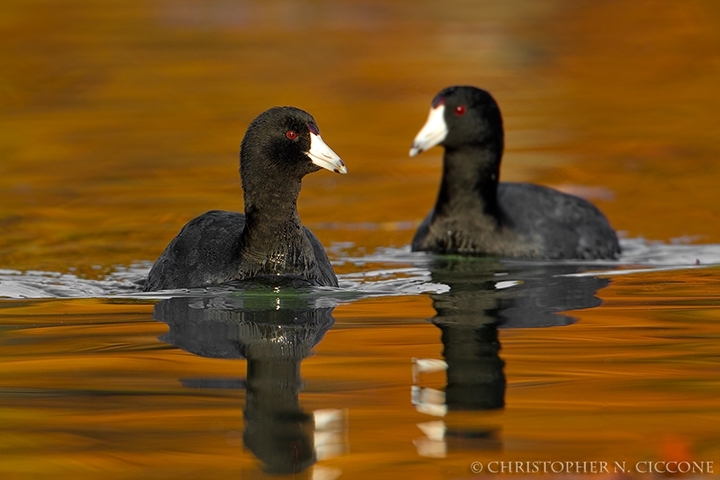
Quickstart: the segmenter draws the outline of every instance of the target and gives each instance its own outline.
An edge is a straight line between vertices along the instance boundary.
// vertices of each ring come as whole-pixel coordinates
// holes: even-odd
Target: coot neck
[[[436,215],[485,215],[497,219],[499,215],[497,199],[497,192],[499,176],[499,168],[502,151],[502,147],[483,145],[465,145],[460,148],[446,148],[443,160],[443,175],[440,190],[435,208]]]
[[[287,183],[282,182],[251,191],[245,190],[244,200],[245,204],[246,225],[242,235],[242,247],[245,254],[259,262],[269,255],[276,256],[285,254],[300,246],[304,238],[302,234],[302,226],[297,209],[297,200],[301,186],[301,181]]]

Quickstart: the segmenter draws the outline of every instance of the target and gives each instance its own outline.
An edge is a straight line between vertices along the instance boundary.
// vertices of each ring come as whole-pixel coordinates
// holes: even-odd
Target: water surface
[[[10,479],[264,478],[294,471],[294,478],[476,478],[472,462],[600,461],[627,466],[626,476],[647,478],[638,462],[714,462],[719,469],[720,237],[717,196],[719,145],[720,12],[715,2],[572,2],[568,1],[412,2],[161,1],[96,3],[7,0],[0,12],[0,411],[0,478]],[[436,92],[447,85],[468,83],[491,90],[502,108],[507,134],[502,179],[540,182],[587,198],[600,207],[623,237],[623,256],[615,262],[534,262],[434,256],[408,252],[409,238],[434,201],[440,174],[440,149],[410,159],[406,154]],[[311,111],[327,141],[349,166],[346,177],[323,172],[306,177],[299,203],[301,218],[325,244],[340,278],[340,288],[297,290],[229,287],[143,294],[139,285],[152,262],[186,221],[209,209],[243,210],[237,171],[237,148],[247,123],[263,109],[288,103]]]

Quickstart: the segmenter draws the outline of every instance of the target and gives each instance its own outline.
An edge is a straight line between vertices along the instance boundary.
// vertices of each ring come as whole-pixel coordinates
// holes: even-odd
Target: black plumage
[[[503,123],[498,105],[488,92],[469,86],[444,88],[433,100],[430,117],[413,144],[410,155],[415,155],[437,144],[444,146],[443,175],[435,206],[419,227],[412,241],[412,250],[417,251],[551,259],[613,259],[621,252],[617,236],[602,212],[586,200],[545,187],[526,183],[499,183],[499,171],[504,145]]]
[[[240,171],[244,194],[245,214],[217,210],[208,212],[190,221],[171,242],[152,267],[145,285],[145,291],[209,286],[232,281],[255,281],[274,284],[337,286],[337,279],[325,251],[316,236],[301,224],[296,204],[304,175],[324,168],[340,173],[347,173],[343,162],[321,139],[315,120],[305,111],[292,107],[275,107],[259,115],[249,126],[241,144],[240,157]]]

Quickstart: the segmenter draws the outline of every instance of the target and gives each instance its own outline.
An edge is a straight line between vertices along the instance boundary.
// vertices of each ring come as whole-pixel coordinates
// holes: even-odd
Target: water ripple
[[[379,248],[371,254],[353,257],[344,253],[353,246],[343,245],[333,251],[337,254],[336,263],[353,265],[356,271],[339,275],[340,288],[314,288],[305,293],[318,297],[335,298],[339,302],[375,296],[417,295],[427,293],[442,293],[450,288],[446,285],[433,281],[430,271],[435,256],[422,252],[411,252],[409,246],[398,248]],[[248,289],[229,286],[146,293],[142,292],[142,283],[151,265],[146,262],[124,267],[117,267],[113,273],[100,280],[85,279],[70,273],[32,271],[0,270],[0,298],[20,299],[25,298],[127,298],[161,299],[175,296],[238,292],[248,293]],[[642,239],[626,239],[621,242],[623,254],[620,259],[613,261],[568,261],[558,262],[519,260],[501,260],[498,266],[512,268],[552,264],[577,265],[587,267],[587,271],[569,274],[576,277],[601,275],[608,276],[657,271],[698,268],[720,264],[720,244],[685,244],[681,239],[672,243],[649,242]],[[499,270],[496,275],[504,275]]]

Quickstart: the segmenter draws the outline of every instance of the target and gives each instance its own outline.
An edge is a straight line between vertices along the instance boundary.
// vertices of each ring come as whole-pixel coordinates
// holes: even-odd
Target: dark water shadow
[[[300,405],[298,396],[303,386],[300,370],[301,361],[308,357],[334,323],[332,313],[335,307],[324,300],[266,295],[261,297],[224,296],[204,297],[180,297],[163,300],[154,307],[154,318],[167,324],[170,330],[159,339],[189,352],[203,357],[247,360],[246,380],[203,378],[182,379],[183,385],[189,388],[244,388],[246,392],[243,440],[246,447],[262,462],[264,470],[269,473],[298,473],[313,465],[318,458],[316,432],[325,429],[323,438],[328,438],[327,432],[328,424],[333,422],[332,411],[324,411],[324,415],[306,413]]]
[[[586,266],[539,262],[510,264],[492,259],[474,258],[436,257],[430,267],[432,281],[448,285],[450,291],[430,295],[436,314],[430,321],[440,329],[444,360],[414,359],[412,400],[417,410],[436,417],[444,417],[451,412],[495,410],[505,407],[506,378],[504,371],[505,363],[500,356],[501,346],[499,331],[505,329],[560,327],[570,325],[577,320],[562,312],[595,307],[602,303],[595,294],[610,283],[609,279],[590,276],[570,277],[566,275],[584,271]],[[461,439],[462,448],[493,449],[502,447],[498,427],[476,428],[459,425],[450,426],[444,422],[431,422],[421,427],[427,438],[415,443],[419,451],[423,450],[430,456],[446,450],[453,439]],[[445,369],[445,386],[443,390],[422,387],[418,385],[421,374]]]

